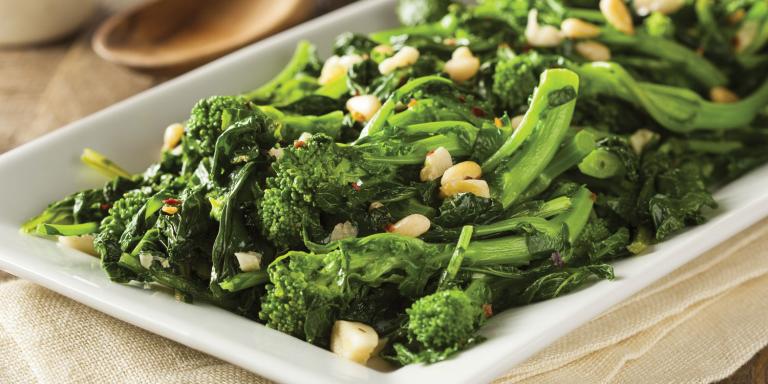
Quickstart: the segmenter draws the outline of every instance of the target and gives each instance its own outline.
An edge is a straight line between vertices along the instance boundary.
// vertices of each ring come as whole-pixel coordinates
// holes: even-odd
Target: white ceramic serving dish
[[[75,251],[60,248],[53,242],[19,234],[17,229],[21,223],[41,210],[46,204],[74,191],[103,184],[103,178],[79,164],[78,157],[84,147],[91,147],[105,153],[132,171],[141,171],[157,156],[164,127],[173,122],[183,120],[196,99],[213,94],[231,94],[254,88],[275,74],[289,58],[297,41],[304,38],[316,43],[326,55],[333,37],[346,30],[368,32],[395,25],[394,0],[370,0],[357,3],[243,49],[208,65],[104,110],[37,140],[0,156],[0,268],[23,278],[33,281],[112,316],[281,382],[304,383],[432,383],[487,382],[504,373],[557,339],[762,218],[768,215],[768,167],[763,167],[722,189],[715,196],[722,206],[707,224],[695,228],[659,246],[651,253],[616,263],[616,281],[605,281],[561,298],[505,312],[493,318],[483,331],[488,340],[448,361],[429,366],[410,366],[390,372],[381,372],[346,361],[322,349],[209,305],[178,303],[169,294],[110,283],[102,272],[96,259]]]

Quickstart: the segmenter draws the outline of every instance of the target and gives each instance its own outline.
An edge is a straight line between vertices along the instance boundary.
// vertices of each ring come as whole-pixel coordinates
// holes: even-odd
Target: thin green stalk
[[[579,170],[585,175],[600,179],[607,179],[624,174],[625,170],[621,160],[615,154],[604,148],[598,148],[587,155],[578,165]]]
[[[36,233],[43,236],[77,236],[96,233],[99,229],[99,222],[87,222],[89,223],[71,224],[68,225],[64,224],[56,224],[42,223],[37,226]]]
[[[595,149],[596,145],[594,136],[590,132],[582,130],[577,133],[563,148],[558,151],[552,161],[530,185],[523,195],[522,199],[528,199],[532,198],[546,190],[555,178],[570,169],[576,166]]]
[[[390,96],[376,113],[366,124],[360,134],[359,140],[367,136],[375,133],[381,130],[385,125],[387,120],[394,110],[396,103],[407,94],[424,85],[432,83],[442,83],[448,85],[454,84],[451,80],[438,76],[425,76],[411,80],[397,90]]]
[[[483,165],[483,174],[490,174],[491,195],[507,207],[519,199],[522,194],[547,166],[555,155],[562,141],[567,134],[576,101],[576,95],[579,84],[579,77],[572,71],[565,69],[549,69],[542,74],[539,86],[534,92],[532,104],[518,129],[533,129],[524,147],[510,158],[510,147],[517,149],[523,142],[518,143],[514,134]]]
[[[464,260],[464,257],[471,241],[473,232],[473,226],[464,226],[462,230],[451,258],[446,268],[443,272],[439,280],[437,290],[440,291],[445,290],[453,286],[453,281],[461,266]]]
[[[81,156],[81,161],[85,164],[95,169],[109,178],[121,177],[129,179],[132,178],[130,174],[115,163],[100,153],[90,148],[85,148]]]
[[[250,92],[243,95],[247,100],[256,100],[265,101],[269,99],[274,91],[278,89],[281,85],[295,76],[306,67],[308,63],[312,60],[315,54],[314,46],[306,40],[303,40],[298,43],[293,55],[289,62],[278,75],[268,82],[260,87]]]
[[[260,271],[245,272],[239,273],[219,283],[219,286],[223,289],[230,292],[235,292],[239,291],[263,284],[269,281],[267,270],[258,270]]]

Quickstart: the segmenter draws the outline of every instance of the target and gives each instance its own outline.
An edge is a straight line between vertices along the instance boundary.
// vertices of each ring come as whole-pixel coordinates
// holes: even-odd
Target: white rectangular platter
[[[439,383],[487,382],[502,374],[559,338],[711,248],[768,215],[768,167],[761,168],[720,190],[716,196],[721,206],[711,221],[658,246],[651,253],[616,263],[617,280],[602,282],[561,298],[505,312],[493,318],[484,331],[489,340],[448,361],[429,366],[410,366],[390,372],[381,372],[343,360],[329,352],[209,305],[179,303],[166,293],[111,283],[101,271],[98,260],[75,251],[60,248],[53,242],[18,234],[19,225],[42,209],[48,203],[76,190],[101,185],[105,180],[79,163],[78,157],[84,147],[91,147],[106,154],[132,171],[142,171],[158,154],[164,127],[170,123],[183,120],[196,100],[214,94],[232,94],[255,88],[280,70],[289,58],[298,40],[307,39],[317,44],[322,54],[328,55],[334,36],[345,31],[368,32],[395,26],[394,0],[369,0],[359,2],[253,45],[88,117],[35,141],[0,156],[0,269],[37,283],[112,316],[278,381],[296,383]]]

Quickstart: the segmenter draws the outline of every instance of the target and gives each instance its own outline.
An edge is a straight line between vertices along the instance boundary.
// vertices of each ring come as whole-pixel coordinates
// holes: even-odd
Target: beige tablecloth
[[[768,224],[766,220],[691,263],[599,318],[580,328],[501,378],[497,382],[552,383],[706,383],[729,376],[768,343]],[[107,316],[26,281],[10,279],[0,271],[0,383],[259,383],[265,380],[243,370]],[[112,66],[93,56],[85,37],[61,44],[42,47],[31,51],[0,51],[0,152],[128,96],[153,84],[157,80]],[[751,378],[755,383],[767,383],[764,371]]]
[[[768,219],[680,269],[597,319],[580,328],[496,381],[507,383],[706,383],[727,377],[768,343]],[[8,280],[0,285],[0,383],[58,382],[77,383],[260,383],[266,380],[238,368],[112,318],[26,281]]]

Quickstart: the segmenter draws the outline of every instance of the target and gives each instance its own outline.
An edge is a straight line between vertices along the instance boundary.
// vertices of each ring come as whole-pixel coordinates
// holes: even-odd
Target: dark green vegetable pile
[[[155,282],[174,289],[180,301],[204,300],[324,348],[330,347],[333,322],[344,319],[368,324],[387,342],[378,355],[402,364],[439,361],[482,340],[477,331],[488,317],[508,308],[559,296],[596,280],[614,278],[610,260],[632,256],[690,226],[702,223],[716,203],[710,191],[768,161],[768,3],[761,0],[686,0],[678,10],[638,14],[635,10],[648,1],[627,1],[635,33],[622,32],[606,19],[594,0],[486,0],[473,7],[441,0],[402,0],[398,8],[405,26],[368,35],[345,33],[336,38],[334,54],[348,61],[335,77],[307,42],[300,43],[290,63],[270,83],[242,95],[209,97],[197,102],[184,126],[183,138],[162,151],[162,159],[141,174],[131,175],[94,151],[87,150],[82,159],[111,177],[104,187],[75,193],[52,205],[21,228],[26,232],[49,236],[90,236],[106,273],[116,282]],[[449,151],[454,163],[473,161],[480,165],[491,197],[478,193],[441,193],[441,179],[421,180],[426,156],[441,147]],[[587,61],[582,40],[563,38],[548,47],[530,43],[530,14],[535,8],[538,27],[559,28],[568,17],[592,23],[596,30],[591,39],[610,52],[609,62]],[[468,47],[480,65],[467,81],[453,81],[446,64],[459,46]],[[374,95],[382,104],[373,117],[348,112],[346,100],[359,95]],[[414,213],[429,218],[429,230],[414,237],[398,233],[396,222]],[[380,73],[380,63],[407,46],[418,49],[419,59]]]

